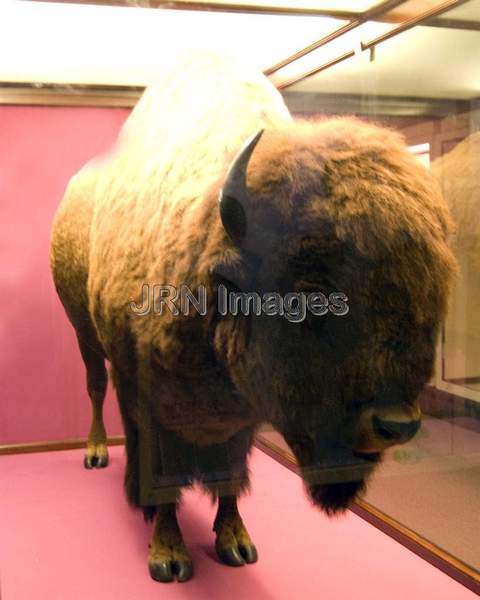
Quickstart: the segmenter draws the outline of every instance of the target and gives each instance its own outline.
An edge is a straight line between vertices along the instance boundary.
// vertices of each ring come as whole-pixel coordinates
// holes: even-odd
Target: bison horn
[[[249,139],[233,161],[228,171],[225,182],[220,194],[220,215],[224,228],[233,241],[238,244],[244,239],[247,227],[247,222],[245,210],[245,206],[247,203],[248,193],[246,183],[246,173],[249,160],[263,132],[263,129]]]

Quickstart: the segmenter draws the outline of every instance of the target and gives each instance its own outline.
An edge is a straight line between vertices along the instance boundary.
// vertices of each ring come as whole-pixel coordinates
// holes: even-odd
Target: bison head
[[[430,175],[409,153],[396,133],[352,119],[336,119],[313,124],[296,124],[285,130],[256,135],[237,156],[225,178],[220,195],[220,214],[226,237],[225,260],[214,270],[218,280],[230,291],[289,294],[341,293],[350,310],[339,315],[332,304],[322,317],[308,312],[298,319],[264,314],[226,314],[216,326],[215,344],[236,386],[260,418],[270,421],[291,447],[299,463],[310,499],[329,513],[344,509],[364,487],[367,478],[387,447],[409,441],[420,426],[419,393],[432,375],[436,338],[445,315],[447,299],[455,264],[446,240],[450,225],[447,209]]]

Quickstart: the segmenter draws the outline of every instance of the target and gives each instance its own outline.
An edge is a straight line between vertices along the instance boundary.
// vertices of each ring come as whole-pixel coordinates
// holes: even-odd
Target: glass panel
[[[480,242],[477,235],[480,230],[479,212],[480,191],[477,180],[474,175],[480,166],[480,134],[476,131],[464,138],[452,131],[452,135],[441,141],[441,147],[444,152],[436,161],[433,168],[441,183],[445,196],[454,199],[452,206],[453,215],[457,224],[456,243],[456,252],[460,267],[460,274],[454,293],[452,307],[445,328],[445,335],[443,345],[443,380],[450,383],[473,391],[472,400],[478,399],[480,395],[480,325],[478,312],[480,287]],[[473,408],[477,408],[477,404],[472,404]]]
[[[373,61],[370,52],[359,53],[360,42],[367,42],[394,28],[395,24],[367,23],[332,43],[323,47],[275,74],[275,81],[279,83],[334,59],[349,50],[357,50],[357,55],[336,66],[299,82],[295,87],[295,91],[352,94],[368,97],[383,96],[406,97],[428,97],[448,99],[473,99],[480,94],[480,79],[478,73],[478,31],[418,26],[386,41],[375,48]],[[456,77],[449,80],[445,76],[445,72],[454,72]],[[437,68],[440,60],[445,70]]]
[[[434,22],[424,24],[380,44],[372,55],[366,52],[288,87],[284,92],[291,109],[303,116],[354,114],[366,120],[384,124],[401,132],[412,152],[437,178],[455,221],[456,233],[451,241],[461,270],[452,297],[448,318],[437,349],[437,360],[434,376],[421,394],[421,403],[424,415],[421,429],[415,438],[403,446],[389,450],[382,465],[372,478],[364,499],[371,505],[475,570],[480,570],[480,540],[478,536],[480,504],[480,292],[480,187],[477,179],[480,168],[480,80],[478,72],[478,57],[480,53],[480,30],[455,28],[449,19],[479,19],[479,2],[472,1],[441,16],[450,27],[436,27]],[[372,37],[359,29],[352,33],[351,47]],[[292,66],[290,74],[311,68],[313,56],[309,56],[307,65],[301,61]],[[273,432],[266,436],[285,450],[289,447]],[[284,72],[276,73],[276,80],[289,79]],[[328,56],[319,54],[318,64],[322,64]]]

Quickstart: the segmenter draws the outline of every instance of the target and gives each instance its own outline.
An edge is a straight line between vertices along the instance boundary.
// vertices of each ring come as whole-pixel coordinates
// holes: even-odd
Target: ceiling
[[[277,15],[257,15],[237,13],[161,10],[138,8],[0,0],[0,21],[3,25],[0,40],[0,81],[30,81],[56,83],[74,83],[115,85],[145,85],[155,78],[155,73],[166,57],[189,48],[211,48],[234,54],[240,54],[259,68],[264,69],[280,58],[295,51],[335,28],[343,22],[331,18]]]
[[[142,86],[152,80],[165,58],[188,48],[213,48],[221,52],[241,55],[260,69],[266,69],[348,22],[343,20],[322,16],[183,10],[178,10],[181,0],[175,0],[176,10],[140,8],[57,2],[32,2],[2,0],[0,4],[0,21],[3,25],[0,40],[0,82],[22,82]],[[480,21],[480,0],[473,0],[439,17],[448,27],[418,26],[378,45],[373,59],[369,51],[360,52],[360,44],[390,30],[419,11],[440,4],[442,0],[410,0],[389,13],[387,22],[370,21],[275,73],[272,78],[278,85],[331,60],[350,50],[357,51],[354,57],[288,88],[289,92],[377,95],[455,99],[471,99],[480,96],[480,28],[473,29]],[[311,8],[338,11],[364,10],[378,4],[378,0],[302,0],[298,2],[283,0],[241,0],[241,4],[283,7]],[[455,27],[454,19],[463,26],[467,23],[468,29]],[[209,0],[208,5],[218,4],[219,0]]]

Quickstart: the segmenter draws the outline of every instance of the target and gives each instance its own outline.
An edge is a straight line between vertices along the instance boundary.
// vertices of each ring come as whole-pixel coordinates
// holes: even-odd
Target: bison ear
[[[263,129],[249,139],[233,161],[228,171],[219,199],[220,216],[224,227],[226,231],[235,244],[239,245],[245,237],[247,230],[247,220],[245,207],[248,206],[248,192],[246,184],[246,175],[248,163],[255,148],[263,133]]]

